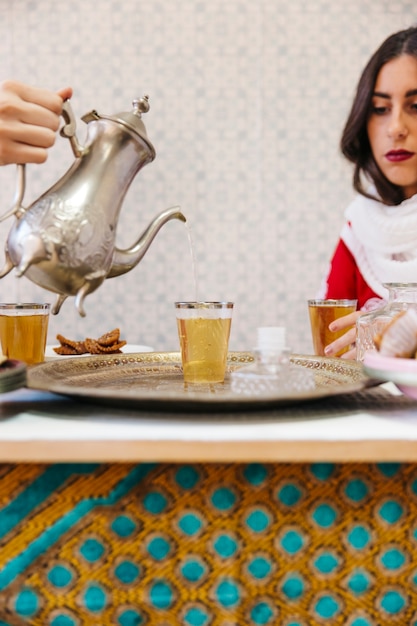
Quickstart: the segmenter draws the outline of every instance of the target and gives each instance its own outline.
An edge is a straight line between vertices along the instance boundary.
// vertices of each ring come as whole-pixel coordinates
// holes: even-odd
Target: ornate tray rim
[[[292,404],[361,391],[375,383],[365,373],[361,364],[340,359],[293,354],[290,361],[312,369],[336,372],[341,377],[341,382],[302,393],[281,395],[243,396],[229,390],[216,394],[207,384],[203,390],[187,386],[187,390],[169,391],[163,392],[149,388],[127,389],[97,388],[93,386],[69,385],[68,375],[82,375],[85,370],[89,376],[94,375],[94,369],[101,371],[105,368],[112,367],[114,372],[122,376],[126,366],[131,368],[136,366],[153,368],[157,375],[163,373],[163,367],[175,365],[181,373],[181,358],[179,352],[143,352],[126,354],[87,356],[79,358],[56,359],[28,368],[27,386],[32,389],[47,391],[91,402],[134,406],[138,408],[169,408],[171,412],[179,409],[218,410],[251,409]],[[228,374],[241,365],[253,361],[253,355],[249,352],[229,352],[227,370]],[[49,371],[53,372],[53,377],[44,376]]]

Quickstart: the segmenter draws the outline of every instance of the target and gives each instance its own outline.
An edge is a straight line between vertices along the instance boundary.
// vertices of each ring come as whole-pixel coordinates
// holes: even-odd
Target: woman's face
[[[380,70],[375,84],[371,108],[367,124],[368,137],[374,158],[381,171],[390,182],[403,188],[405,199],[417,193],[417,59],[409,55],[403,55],[386,63]]]

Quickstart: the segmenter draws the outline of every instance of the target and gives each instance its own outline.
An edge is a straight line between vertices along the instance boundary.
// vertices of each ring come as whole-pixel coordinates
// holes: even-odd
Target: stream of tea
[[[198,301],[199,290],[197,266],[195,252],[195,248],[193,236],[192,229],[188,222],[185,222],[190,252],[191,261],[194,283],[194,297],[195,301]]]

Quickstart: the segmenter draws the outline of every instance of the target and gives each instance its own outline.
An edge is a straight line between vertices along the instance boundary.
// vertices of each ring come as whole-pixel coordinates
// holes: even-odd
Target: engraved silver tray
[[[125,404],[141,407],[166,407],[173,411],[177,408],[195,410],[224,410],[261,408],[308,401],[359,391],[376,383],[366,376],[360,363],[334,358],[299,355],[291,355],[291,362],[314,371],[315,388],[305,392],[264,394],[260,396],[244,396],[232,391],[230,384],[230,371],[254,361],[251,352],[230,352],[228,356],[227,371],[224,383],[193,385],[183,383],[180,352],[148,353],[102,355],[60,359],[56,359],[28,368],[27,386],[33,389],[48,391],[85,400],[121,405]]]

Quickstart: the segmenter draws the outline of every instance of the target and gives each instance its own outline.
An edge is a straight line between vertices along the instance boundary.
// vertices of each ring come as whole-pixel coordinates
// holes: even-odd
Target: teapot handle
[[[9,217],[17,214],[19,210],[23,210],[23,207],[21,205],[25,191],[26,181],[26,177],[25,164],[17,164],[17,181],[14,199],[13,200],[12,207],[4,214],[0,218],[0,223]]]
[[[69,100],[65,100],[62,107],[62,116],[65,122],[60,131],[61,136],[68,138],[70,141],[73,152],[76,157],[83,155],[83,148],[79,143],[75,134],[76,128],[76,121]],[[26,177],[25,164],[17,164],[17,181],[15,195],[11,208],[4,214],[0,218],[0,223],[13,215],[17,215],[19,211],[23,211],[22,202],[24,196],[26,184]]]
[[[71,146],[75,157],[79,157],[82,156],[84,150],[83,146],[80,145],[76,136],[76,119],[72,110],[69,98],[63,102],[61,115],[64,119],[65,123],[60,130],[60,136],[70,139]]]

